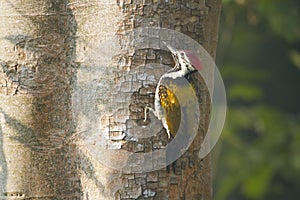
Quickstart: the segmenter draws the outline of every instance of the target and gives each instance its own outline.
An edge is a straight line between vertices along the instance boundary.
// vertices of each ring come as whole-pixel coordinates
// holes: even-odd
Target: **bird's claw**
[[[146,122],[147,120],[147,111],[148,111],[150,107],[149,108],[149,104],[147,104],[144,109],[144,120],[142,121]]]

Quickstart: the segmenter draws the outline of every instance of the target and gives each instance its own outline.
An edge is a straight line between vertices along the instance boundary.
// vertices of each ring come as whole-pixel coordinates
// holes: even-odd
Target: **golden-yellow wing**
[[[177,98],[173,92],[167,87],[163,85],[160,85],[159,90],[159,94],[161,106],[162,106],[165,117],[167,127],[164,128],[168,129],[172,137],[174,138],[179,128],[181,118],[181,114],[180,105]]]
[[[170,135],[174,138],[180,127],[185,134],[190,135],[193,131],[189,129],[194,127],[195,118],[200,117],[195,114],[196,106],[199,106],[196,96],[193,84],[190,83],[187,79],[183,78],[177,78],[175,79],[164,79],[159,87],[159,91],[158,93],[160,101],[160,104],[163,110],[166,123],[164,124],[165,128],[169,130]]]

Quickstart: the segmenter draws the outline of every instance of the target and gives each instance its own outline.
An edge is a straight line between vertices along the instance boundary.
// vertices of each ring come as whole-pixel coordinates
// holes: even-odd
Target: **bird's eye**
[[[184,52],[181,52],[180,55],[183,56],[184,56]]]

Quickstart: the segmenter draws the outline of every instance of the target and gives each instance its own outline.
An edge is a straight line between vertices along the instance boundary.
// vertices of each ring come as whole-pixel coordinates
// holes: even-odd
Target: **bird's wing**
[[[160,84],[159,88],[159,92],[160,102],[164,112],[164,117],[166,122],[164,126],[171,135],[174,138],[179,128],[181,118],[181,114],[180,105],[177,98],[174,93],[175,92],[171,91],[169,87]]]

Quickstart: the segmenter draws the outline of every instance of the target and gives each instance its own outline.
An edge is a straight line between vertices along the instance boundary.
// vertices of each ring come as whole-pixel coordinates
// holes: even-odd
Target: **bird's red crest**
[[[200,70],[203,69],[203,66],[201,61],[199,57],[194,54],[193,52],[189,51],[185,51],[186,55],[190,61],[193,66],[194,66],[196,70]]]

